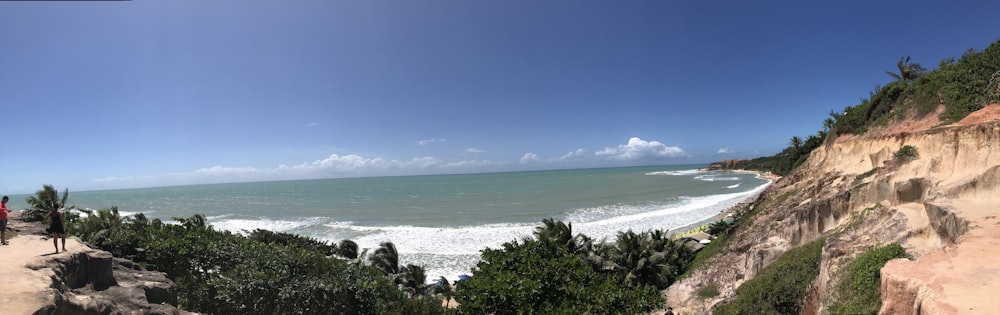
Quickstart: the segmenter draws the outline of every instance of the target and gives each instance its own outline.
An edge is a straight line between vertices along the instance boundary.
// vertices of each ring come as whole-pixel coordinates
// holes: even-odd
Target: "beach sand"
[[[0,294],[0,313],[7,314],[32,314],[45,306],[54,303],[56,289],[52,288],[54,272],[50,269],[32,270],[28,265],[38,265],[45,260],[86,250],[86,246],[72,238],[67,239],[66,244],[67,253],[60,251],[57,255],[51,241],[44,231],[45,226],[38,222],[22,222],[18,212],[11,212],[8,227],[16,232],[17,236],[11,238],[8,230],[9,245],[0,246],[0,274],[4,278],[0,287],[5,294]]]

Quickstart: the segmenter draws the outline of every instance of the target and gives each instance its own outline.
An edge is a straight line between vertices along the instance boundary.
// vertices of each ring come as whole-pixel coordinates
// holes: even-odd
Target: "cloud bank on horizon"
[[[547,158],[531,152],[524,154],[517,162],[470,159],[466,160],[448,161],[428,156],[405,159],[387,159],[380,157],[368,157],[357,154],[331,154],[325,158],[293,165],[283,164],[270,168],[227,166],[215,166],[196,169],[192,171],[145,175],[115,176],[93,179],[90,184],[95,188],[103,189],[239,182],[359,177],[380,176],[395,176],[502,171],[511,171],[608,165],[604,163],[609,161],[621,166],[678,162],[687,158],[685,151],[678,146],[668,146],[658,141],[648,141],[633,136],[627,143],[601,149],[591,153],[583,149],[576,149],[560,156]],[[415,142],[420,146],[446,141],[443,139],[429,139]],[[473,154],[487,152],[483,149],[469,148],[464,152]]]

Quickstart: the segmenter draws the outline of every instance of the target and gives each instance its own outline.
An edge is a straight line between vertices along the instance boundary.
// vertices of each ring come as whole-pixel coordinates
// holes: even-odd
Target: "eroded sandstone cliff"
[[[736,288],[789,249],[824,236],[829,237],[823,250],[820,274],[805,305],[805,314],[826,314],[830,304],[837,299],[835,287],[839,280],[838,272],[849,259],[874,246],[896,242],[902,244],[914,260],[900,259],[892,261],[882,269],[883,314],[979,314],[1000,309],[1000,300],[988,296],[1000,289],[1000,265],[992,251],[1000,241],[1000,138],[1000,121],[979,119],[976,124],[958,124],[915,131],[841,138],[816,149],[802,166],[770,187],[754,202],[759,212],[750,218],[753,222],[730,237],[723,252],[665,291],[669,304],[684,314],[708,313],[719,303],[732,297]],[[893,155],[904,146],[913,146],[918,154],[915,158],[898,158]],[[699,296],[698,291],[711,286],[718,288],[718,296]]]

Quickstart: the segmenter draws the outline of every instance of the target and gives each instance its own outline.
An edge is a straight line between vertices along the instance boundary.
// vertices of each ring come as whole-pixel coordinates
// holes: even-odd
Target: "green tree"
[[[593,239],[581,234],[573,235],[571,223],[565,223],[551,218],[547,218],[542,220],[542,226],[536,227],[534,233],[538,240],[543,241],[550,241],[565,247],[570,253],[585,254],[593,244]]]
[[[369,259],[372,266],[381,271],[387,276],[393,277],[394,276],[400,274],[399,256],[395,245],[391,242],[382,242]]]
[[[400,285],[402,290],[412,298],[416,298],[421,296],[429,290],[430,286],[425,282],[427,281],[426,276],[425,269],[421,266],[410,264],[408,264],[401,268],[401,273],[398,282]]]
[[[613,249],[610,255],[616,266],[620,277],[627,283],[635,285],[651,285],[659,289],[665,289],[686,271],[694,257],[694,253],[660,229],[639,233],[630,231],[619,232]]]
[[[482,251],[481,260],[473,269],[473,276],[456,287],[455,298],[459,304],[459,312],[471,314],[644,314],[663,305],[664,301],[655,287],[644,285],[621,285],[617,275],[597,272],[581,259],[579,255],[570,252],[561,244],[551,241],[540,241],[531,238],[505,243],[498,249],[486,249]]]
[[[911,56],[901,57],[897,64],[898,72],[887,71],[886,73],[897,80],[907,82],[913,81],[924,75],[926,69],[915,63],[910,63]]]
[[[794,149],[796,152],[799,151],[801,146],[802,146],[803,142],[802,138],[801,138],[797,136],[793,136],[790,140],[790,144]]]
[[[76,208],[75,206],[66,204],[69,196],[67,187],[64,191],[60,198],[57,190],[51,185],[43,185],[43,189],[37,191],[35,195],[27,197],[26,202],[32,207],[23,213],[23,219],[26,221],[41,221],[45,214],[53,210],[63,209],[67,210]]]
[[[367,248],[359,252],[359,247],[355,241],[345,239],[341,241],[335,250],[335,255],[339,256],[346,259],[355,265],[360,265],[364,258],[367,253]]]

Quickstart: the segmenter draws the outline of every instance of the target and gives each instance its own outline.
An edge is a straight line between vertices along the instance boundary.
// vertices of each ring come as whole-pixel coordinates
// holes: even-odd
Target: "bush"
[[[880,169],[879,167],[876,167],[864,173],[855,176],[855,180],[861,180],[877,173]]]
[[[894,153],[894,157],[899,160],[904,161],[912,159],[918,157],[917,149],[910,145],[906,145],[901,147],[898,151]]]
[[[312,250],[320,252],[328,256],[335,255],[336,247],[325,242],[291,233],[277,232],[261,229],[256,229],[248,235],[250,239],[265,243],[272,243],[282,245],[290,246],[307,250]]]
[[[796,314],[800,313],[806,292],[815,280],[819,273],[819,266],[825,237],[788,251],[771,264],[759,272],[758,275],[742,284],[736,291],[736,298],[716,309],[714,314]]]
[[[350,264],[340,259],[327,257],[330,245],[310,239],[278,233],[257,232],[250,238],[224,231],[214,231],[201,215],[178,219],[179,225],[163,224],[157,220],[148,221],[141,214],[134,217],[122,218],[113,207],[72,222],[68,225],[86,241],[119,257],[130,258],[150,269],[165,272],[178,286],[180,306],[187,310],[215,314],[436,314],[449,312],[441,306],[441,300],[431,297],[415,300],[408,299],[389,278],[369,266]]]
[[[830,307],[830,314],[877,314],[881,307],[880,282],[880,270],[889,260],[906,257],[905,251],[897,242],[882,247],[872,248],[866,251],[847,264],[845,268],[845,275],[836,289],[839,294],[837,302]]]
[[[454,294],[459,304],[459,312],[470,314],[643,314],[662,306],[664,301],[658,290],[650,285],[625,285],[612,274],[599,273],[579,257],[553,242],[526,239],[522,242],[514,241],[503,244],[501,249],[483,249],[481,260],[473,269],[473,276],[463,281]]]
[[[713,283],[703,287],[698,290],[698,296],[702,298],[710,298],[718,296],[720,293],[717,285]]]

